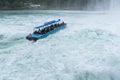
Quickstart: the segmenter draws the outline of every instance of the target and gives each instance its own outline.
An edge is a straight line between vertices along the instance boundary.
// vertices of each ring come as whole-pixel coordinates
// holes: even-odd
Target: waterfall
[[[87,6],[87,10],[99,10],[97,11],[102,10],[100,11],[104,10],[108,10],[109,8],[110,3],[109,5],[110,1],[111,0],[89,0],[89,4]]]
[[[112,10],[116,11],[119,11],[120,9],[120,0],[111,0],[110,5],[110,10],[114,11]]]

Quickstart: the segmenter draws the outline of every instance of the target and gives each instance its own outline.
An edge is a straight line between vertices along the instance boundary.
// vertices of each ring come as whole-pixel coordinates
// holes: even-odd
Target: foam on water
[[[0,61],[0,80],[55,80],[119,80],[120,78],[119,76],[120,72],[120,62],[119,64],[120,58],[120,50],[119,52],[120,44],[120,39],[119,30],[120,24],[118,20],[119,20],[119,16],[114,14],[110,14],[106,12],[90,12],[68,11],[7,11],[9,12],[4,11],[2,13],[1,11],[0,26]],[[55,18],[60,18],[66,22],[68,26],[64,29],[43,39],[39,40],[35,43],[32,43],[26,40],[25,41],[26,34],[27,35],[31,32],[32,32],[34,26],[38,26],[39,24],[43,23],[52,19],[57,19]]]

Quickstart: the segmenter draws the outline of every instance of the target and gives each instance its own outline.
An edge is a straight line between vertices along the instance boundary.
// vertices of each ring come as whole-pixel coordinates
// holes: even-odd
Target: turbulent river
[[[22,11],[16,10],[17,11],[12,10],[14,11],[0,11],[0,80],[120,80],[120,29],[120,18],[119,13],[110,12],[84,11],[66,11],[44,10],[20,10]],[[59,18],[65,22],[67,23],[67,24],[66,28],[48,36],[47,38],[41,39],[34,43],[27,40],[25,38],[29,33],[33,32],[33,28],[42,24],[47,21],[55,19],[59,19]]]

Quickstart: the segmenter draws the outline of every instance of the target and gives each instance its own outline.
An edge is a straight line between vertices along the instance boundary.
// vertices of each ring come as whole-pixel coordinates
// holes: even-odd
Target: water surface
[[[119,14],[115,13],[104,12],[76,11],[66,11],[44,10],[28,10],[30,11],[24,10],[18,10],[14,11],[0,11],[0,80],[55,80],[120,80],[119,73],[120,75],[120,50],[119,52],[120,46],[120,36],[119,32],[120,26],[119,20],[120,18]],[[59,18],[63,20],[63,21],[67,23],[67,27],[64,29],[43,39],[39,40],[35,43],[30,42],[25,39],[26,35],[27,35],[32,32],[34,27],[39,25],[47,21],[55,19],[59,19]]]

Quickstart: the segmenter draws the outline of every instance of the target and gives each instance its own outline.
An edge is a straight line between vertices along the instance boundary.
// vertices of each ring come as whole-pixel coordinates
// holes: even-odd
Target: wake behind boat
[[[64,29],[66,25],[67,24],[63,22],[62,23],[60,19],[56,20],[54,20],[47,22],[46,21],[43,25],[35,27],[34,30],[34,31],[31,35],[31,33],[27,36],[26,37],[27,40],[32,41],[37,41],[39,39],[45,38],[46,37],[50,34],[52,34],[56,32],[61,29]]]

